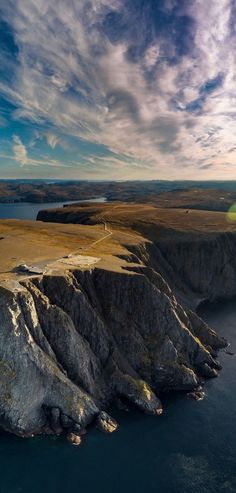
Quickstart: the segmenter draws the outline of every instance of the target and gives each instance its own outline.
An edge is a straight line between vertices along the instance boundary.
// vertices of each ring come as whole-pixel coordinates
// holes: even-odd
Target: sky
[[[140,180],[161,179],[236,179],[236,9],[235,0],[0,0],[0,178],[35,178]]]

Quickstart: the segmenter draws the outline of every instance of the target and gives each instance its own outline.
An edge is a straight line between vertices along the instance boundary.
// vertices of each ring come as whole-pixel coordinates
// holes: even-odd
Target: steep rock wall
[[[145,264],[157,271],[166,279],[179,300],[187,306],[189,304],[196,308],[197,304],[201,301],[205,300],[213,302],[219,299],[229,299],[236,296],[236,235],[233,233],[222,233],[209,235],[206,239],[204,235],[186,234],[182,233],[179,235],[173,236],[171,240],[158,238],[158,234],[154,240],[153,240],[139,246],[129,247],[130,251]]]
[[[147,413],[158,414],[163,410],[158,396],[158,392],[170,390],[191,390],[198,387],[201,377],[215,377],[220,368],[215,358],[215,351],[227,343],[220,338],[195,314],[182,308],[168,285],[161,275],[152,268],[138,265],[132,269],[115,272],[99,268],[91,270],[78,270],[60,275],[46,275],[19,283],[8,284],[0,287],[0,306],[1,320],[0,343],[0,424],[5,429],[21,435],[44,433],[78,432],[97,417],[98,413],[119,398],[129,401]]]

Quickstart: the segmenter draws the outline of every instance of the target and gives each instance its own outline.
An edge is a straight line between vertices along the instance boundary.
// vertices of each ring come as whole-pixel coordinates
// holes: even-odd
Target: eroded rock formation
[[[146,413],[161,415],[162,407],[159,394],[164,391],[180,390],[191,391],[197,388],[202,378],[215,377],[220,367],[215,359],[216,351],[227,343],[218,336],[191,310],[185,309],[178,303],[169,285],[156,269],[144,264],[143,260],[118,272],[96,267],[90,270],[75,270],[56,275],[45,275],[19,282],[3,283],[0,288],[1,329],[0,334],[0,426],[16,434],[27,436],[39,433],[70,434],[78,436],[89,423],[98,421],[99,414],[114,402],[130,402]]]

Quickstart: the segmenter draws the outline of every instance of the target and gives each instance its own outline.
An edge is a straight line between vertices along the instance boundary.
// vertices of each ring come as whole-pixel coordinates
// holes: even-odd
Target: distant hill
[[[210,181],[206,182],[180,181],[138,181],[106,182],[73,181],[63,182],[51,180],[50,182],[46,181],[33,181],[10,180],[8,181],[0,181],[0,203],[13,202],[43,203],[46,202],[71,201],[92,199],[98,197],[104,197],[109,201],[120,201],[140,203],[142,202],[154,203],[162,207],[179,207],[201,209],[217,210],[226,211],[236,200],[236,182]]]

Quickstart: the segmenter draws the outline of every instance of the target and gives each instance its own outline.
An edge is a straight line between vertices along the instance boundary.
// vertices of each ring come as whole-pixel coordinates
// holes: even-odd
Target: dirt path
[[[74,255],[76,254],[94,247],[95,245],[99,244],[99,243],[104,241],[108,238],[112,236],[113,234],[112,230],[109,229],[107,225],[107,223],[104,219],[103,223],[104,225],[104,230],[106,233],[103,237],[91,243],[91,244],[80,248],[80,250],[72,254]]]

